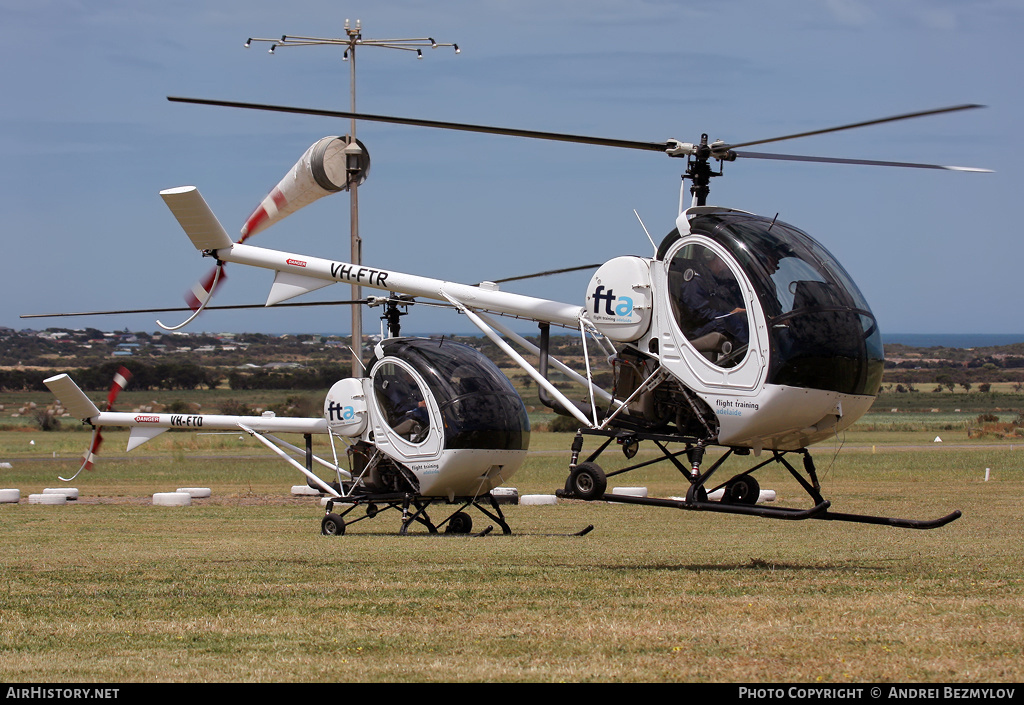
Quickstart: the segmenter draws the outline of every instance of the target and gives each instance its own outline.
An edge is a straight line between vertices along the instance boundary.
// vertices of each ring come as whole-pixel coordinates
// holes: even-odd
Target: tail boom
[[[269,433],[327,434],[328,426],[325,418],[306,418],[204,414],[179,414],[101,411],[66,373],[44,380],[44,384],[59,398],[71,415],[96,428],[112,426],[131,428],[128,451],[171,428],[222,431],[236,431],[248,429]]]
[[[235,243],[232,247],[215,251],[215,256],[222,261],[268,269],[332,283],[339,282],[430,299],[447,303],[450,295],[474,309],[525,317],[573,327],[578,325],[582,310],[580,306],[518,294],[359,265]]]

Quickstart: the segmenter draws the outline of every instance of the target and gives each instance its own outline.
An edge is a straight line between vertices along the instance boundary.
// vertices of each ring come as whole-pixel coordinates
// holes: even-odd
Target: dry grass
[[[363,681],[1019,682],[1024,674],[1017,651],[1024,638],[1024,534],[1019,517],[1024,480],[1019,450],[845,451],[833,462],[823,450],[818,457],[826,492],[837,510],[929,518],[960,507],[965,517],[942,529],[926,532],[824,522],[786,522],[580,502],[506,508],[515,536],[397,536],[394,515],[354,525],[344,537],[320,537],[318,501],[287,496],[298,475],[275,459],[191,460],[185,449],[159,449],[134,461],[112,451],[98,470],[76,482],[83,499],[68,506],[0,505],[0,678],[6,682]],[[565,455],[537,453],[512,484],[524,492],[552,492],[563,480]],[[0,483],[35,493],[74,463],[13,461]],[[214,497],[183,508],[154,507],[147,501],[152,492],[197,485],[213,487]],[[680,492],[669,470],[624,477],[622,484],[647,484],[662,495]],[[791,481],[773,470],[761,484],[778,489],[782,503],[796,499]],[[568,439],[537,436],[535,448],[563,448]],[[566,536],[589,524],[597,529],[584,537]],[[984,467],[993,468],[991,481],[983,482]]]

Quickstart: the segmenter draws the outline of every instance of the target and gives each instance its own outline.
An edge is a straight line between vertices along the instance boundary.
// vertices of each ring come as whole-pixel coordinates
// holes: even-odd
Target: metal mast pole
[[[359,234],[358,203],[358,183],[355,179],[350,186],[350,217],[351,255],[353,264],[360,265],[362,261],[362,242]],[[364,367],[362,349],[362,306],[357,304],[352,306],[351,337],[351,345],[353,357],[352,368],[352,375],[362,375]],[[361,39],[361,21],[357,19],[355,29],[351,29],[346,18],[345,29],[349,39],[349,47],[346,53],[350,55],[350,92],[351,112],[356,113],[356,46]],[[354,118],[350,121],[349,146],[358,148],[356,140],[356,122]],[[351,287],[351,300],[356,301],[361,300],[361,286],[354,283]]]
[[[350,104],[352,113],[356,113],[356,46],[372,46],[416,52],[418,60],[423,58],[422,48],[452,47],[457,55],[460,51],[458,44],[440,43],[429,37],[394,39],[363,39],[361,32],[361,21],[357,19],[353,27],[347,18],[345,24],[346,38],[325,38],[283,35],[279,39],[249,38],[244,45],[248,48],[252,42],[272,42],[269,52],[272,56],[279,47],[298,46],[337,45],[344,46],[343,61],[350,61]],[[353,178],[349,183],[350,203],[350,219],[351,263],[358,265],[362,263],[362,242],[359,234],[358,215],[358,178]],[[355,304],[352,309],[352,327],[353,375],[360,374],[364,367],[362,356],[362,308]],[[349,147],[345,150],[350,156],[351,163],[355,165],[355,156],[361,152],[356,140],[356,120],[352,118],[348,138]],[[351,287],[351,297],[353,301],[361,299],[361,286],[354,283]]]

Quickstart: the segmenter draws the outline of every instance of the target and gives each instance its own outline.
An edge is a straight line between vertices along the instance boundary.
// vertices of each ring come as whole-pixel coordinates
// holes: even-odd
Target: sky
[[[422,61],[407,52],[365,46],[358,51],[357,109],[363,112],[644,141],[719,139],[736,143],[962,103],[984,104],[980,109],[765,145],[762,151],[992,168],[986,174],[750,160],[731,162],[713,182],[709,202],[775,217],[807,231],[833,253],[857,282],[887,333],[1024,333],[1020,277],[1024,251],[1016,208],[1022,185],[1022,154],[1024,0],[724,0],[709,2],[653,0],[292,1],[0,0],[5,36],[0,46],[0,230],[4,248],[0,278],[0,325],[17,329],[54,327],[153,332],[186,319],[185,313],[21,319],[26,314],[176,306],[212,263],[197,254],[157,194],[165,188],[195,184],[232,235],[308,146],[325,136],[346,134],[349,121],[170,103],[168,95],[349,110],[351,72],[338,47],[244,48],[246,38],[290,35],[344,37],[344,20],[361,20],[364,39],[429,37],[461,47],[427,50]],[[616,256],[653,254],[634,209],[657,243],[675,226],[683,161],[648,152],[361,122],[357,134],[372,156],[369,178],[358,192],[364,265],[466,283],[606,261]],[[349,251],[349,199],[341,193],[320,200],[249,240],[249,244],[347,262]],[[348,333],[351,317],[346,308],[205,312],[186,329],[193,332]],[[230,265],[214,304],[262,304],[273,280],[268,271]],[[582,305],[590,272],[508,284],[507,290]],[[402,321],[406,332],[471,333],[472,323],[452,311],[419,306]],[[348,287],[336,284],[298,300],[347,300]],[[379,308],[364,313],[364,333],[379,330]]]

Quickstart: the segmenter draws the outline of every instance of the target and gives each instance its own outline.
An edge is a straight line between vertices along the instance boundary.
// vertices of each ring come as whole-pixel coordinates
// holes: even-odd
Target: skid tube
[[[921,520],[830,511],[831,502],[823,498],[811,454],[806,448],[799,451],[773,451],[770,457],[733,478],[750,476],[757,470],[773,462],[782,464],[810,496],[815,505],[807,509],[759,506],[754,503],[736,503],[707,500],[706,481],[734,454],[748,454],[750,449],[721,446],[728,451],[705,471],[699,471],[705,450],[710,444],[700,439],[669,434],[657,434],[596,429],[579,429],[573,443],[570,476],[565,489],[555,493],[559,496],[570,498],[576,497],[569,485],[582,449],[584,435],[604,436],[606,440],[584,461],[601,472],[602,480],[657,463],[667,461],[674,465],[691,483],[684,499],[636,497],[601,492],[589,500],[672,508],[691,511],[705,511],[784,520],[805,520],[810,519],[870,524],[924,530],[942,527],[962,517],[960,509],[933,520]],[[625,448],[649,439],[661,450],[662,456],[607,473],[600,470],[594,463],[614,440]],[[807,477],[802,476],[785,457],[790,452],[803,454],[803,464]],[[686,443],[685,450],[671,452],[667,443]],[[685,454],[692,466],[687,469],[678,459]],[[711,491],[724,487],[729,483],[723,483]]]

